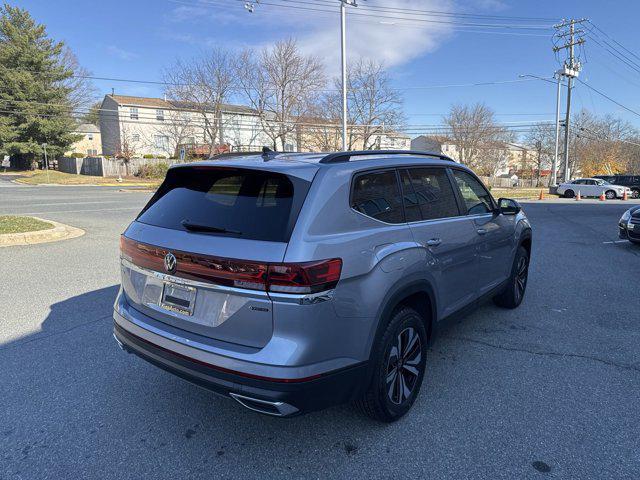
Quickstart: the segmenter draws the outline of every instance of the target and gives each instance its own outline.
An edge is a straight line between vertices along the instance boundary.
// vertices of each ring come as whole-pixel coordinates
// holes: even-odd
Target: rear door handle
[[[479,228],[478,230],[477,228],[477,233],[480,235],[485,235],[487,232],[487,230],[483,228]]]
[[[431,247],[435,247],[440,245],[441,243],[441,239],[439,238],[432,238],[426,242],[427,246]]]

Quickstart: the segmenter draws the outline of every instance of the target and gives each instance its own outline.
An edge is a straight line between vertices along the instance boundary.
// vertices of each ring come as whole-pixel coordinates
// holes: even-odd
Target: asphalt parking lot
[[[558,200],[523,204],[535,230],[529,287],[523,305],[515,311],[501,310],[490,304],[445,328],[432,344],[424,386],[412,412],[392,426],[373,423],[345,406],[286,420],[261,416],[181,380],[119,350],[112,338],[112,305],[119,283],[118,236],[151,194],[124,192],[105,187],[27,187],[0,180],[0,213],[32,214],[85,229],[85,236],[62,242],[0,249],[0,479],[89,478],[474,478],[508,479],[563,478],[640,478],[640,247],[617,241],[616,222],[629,203]]]

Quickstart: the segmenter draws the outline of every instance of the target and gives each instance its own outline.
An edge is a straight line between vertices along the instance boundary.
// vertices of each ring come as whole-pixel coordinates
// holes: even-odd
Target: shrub
[[[147,154],[143,155],[143,158],[146,159],[151,159],[155,158],[154,155],[150,154]]]
[[[85,158],[85,155],[83,153],[79,153],[75,152],[71,154],[72,159],[73,158]]]
[[[165,177],[169,167],[168,163],[162,162],[142,165],[139,169],[135,176],[142,178],[159,178],[161,179]]]

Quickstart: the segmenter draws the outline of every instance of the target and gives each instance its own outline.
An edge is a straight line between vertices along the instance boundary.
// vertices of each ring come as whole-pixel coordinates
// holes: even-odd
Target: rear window
[[[287,242],[311,183],[299,178],[278,173],[255,170],[212,167],[182,167],[169,170],[165,181],[138,217],[138,222],[171,229],[265,241]]]

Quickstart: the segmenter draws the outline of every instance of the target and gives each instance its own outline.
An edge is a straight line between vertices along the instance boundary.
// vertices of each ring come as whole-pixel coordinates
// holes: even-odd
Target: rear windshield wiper
[[[242,233],[238,231],[224,228],[194,223],[186,219],[181,221],[181,225],[186,229],[190,231],[198,232],[213,233],[227,233],[239,235],[242,235]]]

